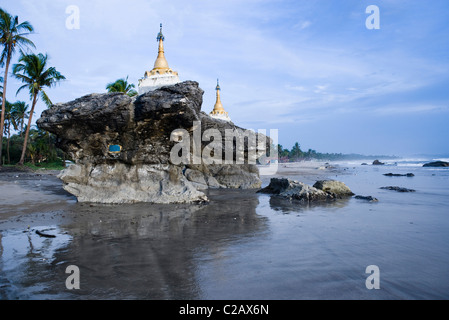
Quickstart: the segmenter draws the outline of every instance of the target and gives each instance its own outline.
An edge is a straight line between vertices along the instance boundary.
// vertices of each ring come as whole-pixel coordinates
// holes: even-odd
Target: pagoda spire
[[[219,79],[217,79],[217,85],[215,89],[216,91],[216,102],[214,106],[214,108],[210,114],[211,117],[227,121],[231,120],[228,115],[223,106],[221,101],[220,94],[221,89],[219,83]]]
[[[164,54],[164,49],[163,42],[165,39],[162,32],[162,22],[160,25],[160,31],[157,36],[157,38],[156,38],[159,43],[158,50],[158,55],[156,60],[154,66],[153,70],[157,69],[162,70],[168,70],[169,66]]]
[[[217,79],[216,94],[216,102],[213,111],[214,112],[220,111],[223,112],[225,111],[221,102],[220,95],[221,88],[220,87],[219,83],[219,79]]]
[[[164,41],[165,39],[162,32],[162,23],[160,23],[160,32],[158,34],[156,39],[158,40],[156,41],[160,41],[160,40]]]

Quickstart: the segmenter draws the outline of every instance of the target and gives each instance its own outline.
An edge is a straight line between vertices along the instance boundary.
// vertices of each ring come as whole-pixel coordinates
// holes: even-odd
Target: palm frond
[[[48,96],[44,90],[42,90],[40,91],[42,100],[46,105],[49,108],[51,108],[53,104]]]
[[[5,63],[7,56],[7,51],[5,47],[0,54],[0,67],[3,67]]]
[[[16,92],[16,96],[17,96],[19,92],[23,90],[25,88],[29,87],[29,85],[28,84],[24,84],[26,85],[22,85],[21,88],[20,86]]]
[[[27,21],[20,23],[18,16],[14,16],[14,17],[3,9],[0,9],[0,44],[4,46],[0,57],[0,66],[3,66],[6,60],[11,58],[11,55],[15,53],[17,47],[22,51],[27,47],[31,47],[35,48],[34,44],[31,40],[27,38],[34,30],[33,26]]]
[[[25,30],[29,32],[28,33],[34,32],[34,28],[33,27],[30,23],[29,21],[25,21],[16,26],[16,29],[19,31]]]
[[[128,76],[125,78],[117,79],[116,81],[111,83],[107,84],[106,89],[110,92],[120,92],[126,94],[131,97],[137,95],[137,92],[132,89],[136,86],[133,84],[128,83]]]
[[[28,88],[31,98],[38,94],[47,105],[47,106],[51,106],[52,104],[46,93],[43,89],[44,87],[50,88],[54,86],[62,80],[67,79],[62,74],[53,67],[47,67],[48,55],[40,53],[38,54],[23,54],[23,51],[22,54],[18,61],[18,63],[13,65],[13,75],[24,83],[18,90],[17,93],[25,88]]]
[[[29,35],[29,33],[27,34],[22,34],[17,36],[16,39],[16,44],[22,53],[26,46],[36,48],[35,44],[32,41],[25,37],[25,35]],[[13,49],[14,51],[14,48]]]
[[[25,103],[27,102],[21,101],[16,101],[13,105],[14,113],[18,115],[23,116],[21,115],[27,116],[28,113],[29,115],[29,105]]]

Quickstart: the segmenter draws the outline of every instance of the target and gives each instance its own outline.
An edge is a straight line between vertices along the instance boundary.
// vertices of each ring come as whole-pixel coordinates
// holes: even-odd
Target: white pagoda
[[[215,102],[214,108],[210,113],[209,115],[213,118],[214,118],[226,121],[231,121],[231,120],[228,114],[223,107],[222,102],[221,104],[220,94],[221,88],[220,88],[218,79],[217,78],[216,95],[216,104]]]
[[[143,94],[147,92],[152,91],[163,86],[176,84],[180,82],[177,72],[170,69],[167,61],[164,54],[164,47],[163,45],[164,37],[162,33],[162,24],[160,24],[160,31],[157,36],[157,40],[159,44],[158,51],[158,55],[156,60],[154,64],[154,68],[150,71],[146,71],[143,78],[139,79],[138,88],[138,93]]]

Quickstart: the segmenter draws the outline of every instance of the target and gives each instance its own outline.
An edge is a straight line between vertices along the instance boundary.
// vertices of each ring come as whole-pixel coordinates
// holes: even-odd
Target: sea
[[[28,214],[21,227],[6,228],[0,223],[0,299],[110,299],[185,300],[416,300],[449,299],[449,168],[425,168],[422,164],[435,160],[449,161],[443,158],[409,158],[405,159],[383,159],[384,165],[374,166],[370,160],[318,163],[319,171],[303,172],[291,167],[285,177],[311,184],[318,179],[331,179],[344,182],[356,195],[373,197],[378,201],[370,201],[353,197],[330,202],[305,205],[248,190],[209,190],[210,202],[206,205],[152,205],[148,204],[116,205],[80,204],[64,194],[60,195],[64,205],[52,209],[54,224],[40,224],[38,217],[48,213],[36,211]],[[381,188],[391,186],[406,188],[414,192],[401,192]],[[262,176],[263,186],[267,185],[272,177]],[[55,237],[43,237],[36,234],[36,230]],[[413,176],[385,176],[389,173]]]

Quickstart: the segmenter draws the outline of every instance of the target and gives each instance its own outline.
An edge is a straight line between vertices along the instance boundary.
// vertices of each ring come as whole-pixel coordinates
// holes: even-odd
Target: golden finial
[[[219,80],[217,77],[217,83],[216,90],[221,90],[220,86],[219,85]]]
[[[211,117],[227,121],[231,121],[230,117],[229,119],[228,113],[224,110],[222,103],[221,104],[220,93],[221,89],[219,83],[219,79],[217,79],[217,84],[215,89],[216,91],[216,102],[214,106],[214,108],[210,113]]]
[[[161,41],[160,40],[164,41],[165,39],[162,33],[162,23],[160,23],[160,31],[157,36],[157,41]]]
[[[216,102],[214,108],[213,113],[221,113],[225,112],[225,111],[221,102],[220,95],[220,93],[221,89],[219,85],[219,81],[217,78],[216,95]]]
[[[164,51],[163,42],[165,38],[164,37],[162,33],[162,22],[160,25],[160,31],[157,36],[157,40],[159,41],[158,54],[158,56],[155,62],[153,70],[156,69],[165,69],[165,70],[169,69],[168,63],[165,58]]]

